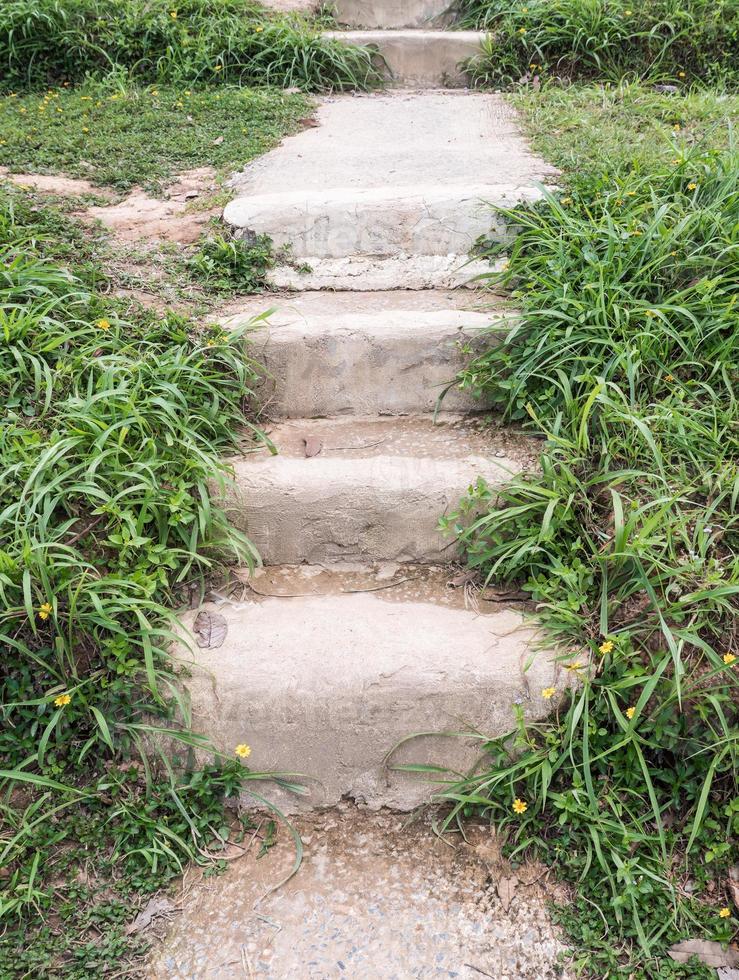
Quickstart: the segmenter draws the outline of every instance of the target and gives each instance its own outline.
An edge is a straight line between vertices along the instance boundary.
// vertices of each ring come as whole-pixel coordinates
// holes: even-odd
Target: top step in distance
[[[333,31],[325,32],[325,36],[350,44],[367,46],[377,51],[377,65],[388,80],[408,88],[457,88],[466,86],[470,81],[464,65],[480,54],[486,33],[479,31],[455,31],[408,29],[395,30],[374,29],[370,30]]]
[[[340,24],[354,28],[373,29],[377,28],[386,29],[411,28],[424,29],[440,29],[449,25],[452,20],[449,0],[336,0],[334,7],[335,18]]]

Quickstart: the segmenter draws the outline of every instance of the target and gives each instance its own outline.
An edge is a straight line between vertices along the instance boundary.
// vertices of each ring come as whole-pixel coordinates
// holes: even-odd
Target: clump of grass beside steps
[[[298,16],[278,17],[250,0],[135,0],[112,4],[97,0],[8,0],[0,10],[0,64],[4,65],[0,90],[16,87],[36,88],[123,73],[140,82],[260,85],[292,86],[311,91],[362,89],[380,83],[369,49],[344,44],[321,35],[320,26]]]
[[[580,655],[580,692],[558,704],[547,724],[531,725],[489,746],[495,763],[479,777],[450,783],[442,795],[453,802],[450,818],[481,811],[506,831],[514,854],[533,848],[574,885],[573,905],[558,911],[581,967],[595,977],[710,977],[715,973],[696,962],[683,967],[667,958],[666,947],[687,935],[725,943],[737,934],[737,914],[728,877],[739,824],[739,510],[737,404],[739,349],[735,284],[739,276],[735,236],[739,212],[739,159],[729,124],[739,99],[702,92],[687,99],[631,85],[614,90],[593,86],[520,95],[537,142],[564,171],[565,190],[533,209],[520,208],[508,215],[521,230],[500,281],[524,311],[521,320],[469,366],[463,383],[483,392],[509,423],[522,425],[546,439],[540,474],[516,479],[501,492],[506,506],[483,513],[489,492],[480,485],[448,523],[457,530],[473,568],[531,592],[549,636],[588,655]]]
[[[736,53],[739,48],[739,5],[733,0],[645,0],[637,3],[630,0],[461,0],[457,5],[458,26],[490,31],[482,56],[474,61],[470,69],[477,84],[508,84],[517,82],[522,76],[537,74],[543,77],[617,79],[626,75],[654,81],[692,82],[697,79],[736,84],[739,78]]]

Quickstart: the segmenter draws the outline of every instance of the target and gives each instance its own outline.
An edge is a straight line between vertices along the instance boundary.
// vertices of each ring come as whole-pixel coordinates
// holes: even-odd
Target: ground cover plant
[[[534,693],[554,704],[552,718],[541,724],[521,724],[512,736],[487,744],[494,762],[480,777],[450,781],[441,795],[452,803],[449,825],[467,813],[484,813],[506,832],[512,855],[534,850],[573,884],[573,906],[558,910],[582,972],[597,977],[713,977],[714,971],[696,961],[681,966],[666,956],[671,943],[689,936],[725,944],[737,935],[739,894],[731,876],[739,827],[737,755],[739,748],[739,441],[739,325],[736,284],[739,280],[739,155],[731,129],[739,98],[701,91],[686,96],[627,84],[523,92],[519,97],[536,142],[563,171],[560,189],[540,205],[508,212],[519,232],[498,283],[511,292],[521,313],[465,371],[462,384],[485,394],[503,419],[544,439],[540,473],[515,479],[501,492],[503,510],[490,509],[490,491],[481,483],[445,523],[461,540],[471,566],[489,578],[517,584],[536,600],[548,641],[562,645],[562,670],[578,682],[575,690],[560,699],[554,688]]]
[[[320,27],[298,17],[279,17],[269,13],[258,4],[239,0],[184,0],[175,4],[166,0],[131,0],[115,5],[98,0],[7,0],[0,10],[0,85],[6,90],[21,87],[36,88],[122,74],[142,82],[259,85],[295,86],[310,90],[342,90],[366,87],[380,81],[368,49],[344,44],[321,36]]]
[[[16,172],[60,173],[124,191],[136,185],[156,194],[176,174],[206,166],[224,175],[243,166],[297,128],[299,120],[310,114],[310,103],[304,95],[267,88],[257,89],[226,85],[195,88],[167,85],[138,86],[116,77],[74,88],[57,87],[40,92],[0,96],[0,164]]]
[[[473,64],[473,75],[479,84],[510,84],[527,75],[618,80],[627,75],[673,84],[701,80],[737,80],[736,52],[739,48],[739,4],[734,0],[645,0],[639,4],[627,0],[460,0],[457,6],[458,26],[489,30],[484,55]]]
[[[136,937],[124,935],[124,926],[141,894],[158,888],[180,871],[183,862],[220,849],[229,827],[223,804],[252,775],[239,758],[221,759],[203,769],[193,763],[192,748],[209,748],[188,726],[188,711],[166,651],[173,636],[173,606],[201,585],[204,574],[224,559],[253,563],[256,557],[247,539],[232,528],[212,497],[211,485],[228,479],[222,456],[236,447],[258,370],[244,353],[243,332],[198,326],[175,312],[160,316],[105,295],[105,274],[96,264],[96,251],[73,221],[23,190],[6,188],[0,195],[0,393],[5,407],[0,437],[0,835],[0,976],[90,976],[121,969],[121,957],[141,947]],[[149,737],[162,725],[175,732],[174,750],[158,754]]]

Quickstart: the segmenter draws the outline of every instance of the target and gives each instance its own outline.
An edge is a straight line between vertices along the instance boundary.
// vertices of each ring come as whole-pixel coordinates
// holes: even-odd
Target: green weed
[[[217,293],[253,293],[265,290],[265,275],[276,263],[271,239],[266,235],[259,235],[250,243],[240,239],[225,238],[221,235],[213,235],[203,240],[197,250],[186,262],[191,275]]]
[[[463,0],[457,5],[459,26],[481,28],[490,32],[483,55],[473,63],[472,73],[478,84],[509,84],[526,75],[619,80],[625,76],[688,85],[697,79],[737,81],[736,51],[739,47],[739,5],[733,0],[646,0],[640,4],[624,0]]]
[[[484,577],[517,584],[537,600],[540,619],[579,686],[561,697],[550,720],[527,725],[520,710],[517,731],[487,744],[493,762],[481,775],[447,784],[440,795],[453,803],[447,822],[481,811],[506,832],[512,854],[533,849],[574,885],[574,906],[559,910],[582,971],[598,977],[710,976],[701,965],[679,966],[666,958],[665,947],[688,934],[728,942],[737,929],[728,887],[728,870],[739,825],[737,758],[739,751],[739,434],[736,427],[739,372],[739,337],[735,284],[739,279],[739,157],[726,130],[695,128],[690,141],[665,126],[660,147],[636,134],[625,149],[607,138],[627,122],[637,89],[617,102],[611,127],[570,140],[567,130],[542,135],[562,163],[584,161],[563,174],[565,188],[536,205],[506,212],[518,232],[499,283],[509,290],[522,311],[464,371],[463,384],[487,396],[499,416],[544,438],[540,472],[515,479],[500,492],[479,484],[443,525],[458,536],[470,562]],[[594,88],[551,92],[552,110],[542,106],[533,119],[540,121],[589,102],[594,119],[615,95]],[[601,154],[589,155],[588,135]]]
[[[271,16],[258,4],[236,0],[183,0],[175,4],[166,0],[128,0],[123,4],[112,4],[97,0],[8,0],[0,11],[0,63],[4,64],[3,88],[32,88],[126,75],[141,82],[258,85],[294,86],[307,90],[364,88],[379,82],[370,51],[326,38],[304,18]]]

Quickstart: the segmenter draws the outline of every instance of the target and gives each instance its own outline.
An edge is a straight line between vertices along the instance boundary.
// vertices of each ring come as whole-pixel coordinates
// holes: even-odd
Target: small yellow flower
[[[258,26],[255,28],[255,32],[258,33],[262,32],[263,31],[263,27],[262,26]]]
[[[216,72],[218,72],[222,71],[222,65],[216,65],[213,70]]]
[[[634,706],[627,708],[625,712],[626,716],[628,719],[632,719],[634,717],[636,710]]]
[[[602,654],[606,654],[610,653],[614,649],[614,645],[613,641],[606,640],[600,645],[599,650]]]
[[[670,162],[674,165],[678,165],[682,162],[680,158],[673,158]]]
[[[691,191],[695,190],[697,188],[697,184],[694,182],[692,182],[687,185],[687,190]]]
[[[547,699],[551,699],[556,693],[556,688],[552,686],[553,687],[547,687],[542,690],[541,694],[542,698]]]
[[[96,325],[100,330],[106,331],[110,329],[111,325],[108,319],[102,318],[96,321]]]
[[[731,910],[727,907],[723,907],[719,910],[718,914],[720,918],[727,918],[731,916]]]
[[[674,382],[674,376],[671,374],[666,374],[664,378],[665,382],[670,383]]]
[[[169,15],[171,19],[176,20],[178,15],[176,10],[172,10]]]
[[[526,802],[518,798],[516,798],[512,804],[512,808],[515,813],[520,815],[526,812],[528,806]]]
[[[624,11],[624,15],[627,16],[631,16],[633,13],[633,11],[629,9],[628,9]]]
[[[734,654],[728,652],[723,655],[723,660],[724,664],[729,665],[733,664],[737,658]]]
[[[19,107],[19,113],[24,114],[25,114],[27,110],[26,109],[25,107],[21,107],[20,109]]]
[[[87,127],[82,127],[82,131],[83,133],[87,133],[89,132],[89,128]]]
[[[583,665],[580,662],[576,661],[572,663],[564,665],[566,670],[576,671],[582,669]]]
[[[55,698],[53,703],[55,707],[61,708],[66,706],[72,701],[71,695],[67,694],[62,694]]]
[[[627,191],[626,194],[626,196],[636,196],[636,192],[634,191]]]
[[[678,73],[678,77],[680,78],[684,78],[686,77],[686,73],[683,71],[679,71]]]
[[[566,205],[572,203],[572,198],[570,197],[564,197],[559,200],[562,205]]]
[[[251,753],[251,749],[249,745],[242,743],[235,747],[235,753],[239,758],[244,759],[248,758]]]
[[[192,94],[190,90],[185,90],[184,94],[189,97]]]
[[[52,612],[53,608],[51,604],[45,601],[39,608],[38,612],[39,618],[43,620],[47,620]]]
[[[527,29],[522,27],[518,29],[518,33],[521,35],[525,34]]]
[[[677,123],[673,125],[673,131],[677,132],[681,130],[681,127],[679,123]]]

